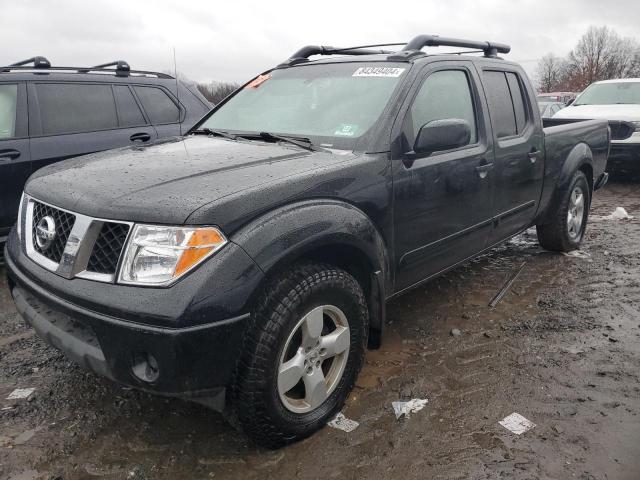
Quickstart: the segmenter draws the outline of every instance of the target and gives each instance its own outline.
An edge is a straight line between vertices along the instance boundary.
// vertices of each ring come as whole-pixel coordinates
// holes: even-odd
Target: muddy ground
[[[584,248],[589,258],[569,257],[541,251],[531,233],[526,233],[477,260],[389,304],[389,329],[382,350],[368,352],[366,365],[343,413],[361,424],[351,434],[328,427],[301,443],[274,452],[256,448],[215,414],[197,405],[150,396],[115,385],[75,366],[24,327],[13,307],[4,280],[0,281],[0,479],[211,479],[412,478],[474,479],[497,478],[536,479],[640,479],[640,183],[612,183],[596,195]],[[429,399],[426,407],[409,418],[396,421],[390,402],[413,397]],[[497,422],[514,411],[536,423],[535,428],[517,437]],[[526,266],[505,298],[493,309],[486,306],[512,272],[526,260]],[[31,400],[12,403],[4,398],[17,387],[36,387]],[[618,205],[637,217],[632,220],[602,220]],[[454,327],[462,332],[458,337],[450,334]]]

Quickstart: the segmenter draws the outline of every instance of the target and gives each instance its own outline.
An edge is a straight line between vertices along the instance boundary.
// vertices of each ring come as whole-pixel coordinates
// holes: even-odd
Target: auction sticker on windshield
[[[393,77],[391,78],[399,77],[405,70],[405,68],[385,67],[360,67],[353,73],[352,77]]]
[[[346,124],[342,124],[335,130],[334,135],[336,136],[353,137],[356,133],[357,127],[358,129],[357,125]]]

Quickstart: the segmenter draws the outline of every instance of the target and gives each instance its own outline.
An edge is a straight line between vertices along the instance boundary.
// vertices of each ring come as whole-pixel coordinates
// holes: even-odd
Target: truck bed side
[[[610,132],[607,120],[544,119],[542,124],[545,137],[545,168],[543,188],[537,218],[543,218],[554,201],[554,196],[563,190],[575,171],[585,164],[591,168],[592,182],[596,182],[600,176],[604,173],[609,152]]]

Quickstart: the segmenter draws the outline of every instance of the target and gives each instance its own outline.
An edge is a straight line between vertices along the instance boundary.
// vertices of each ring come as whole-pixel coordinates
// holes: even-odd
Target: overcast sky
[[[199,81],[213,80],[243,82],[286,58],[300,46],[314,44],[339,46],[406,41],[417,34],[426,33],[508,43],[513,47],[509,58],[521,62],[530,74],[534,73],[537,58],[550,51],[565,56],[590,25],[608,25],[624,36],[640,36],[640,0],[406,0],[394,2],[331,0],[316,1],[190,0],[181,2],[129,0],[0,0],[0,64],[7,64],[36,55],[46,56],[55,66],[88,66],[119,59],[127,60],[133,68],[173,72],[173,46],[176,50],[178,71],[190,78]]]

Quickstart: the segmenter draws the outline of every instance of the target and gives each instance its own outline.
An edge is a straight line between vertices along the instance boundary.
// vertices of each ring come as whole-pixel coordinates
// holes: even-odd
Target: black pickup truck
[[[227,412],[254,441],[273,448],[312,434],[340,410],[359,373],[367,346],[377,348],[383,336],[387,301],[535,225],[542,247],[562,252],[578,248],[585,232],[592,193],[604,184],[610,132],[605,119],[542,125],[533,90],[522,68],[497,56],[510,51],[507,45],[423,35],[394,51],[357,47],[346,49],[312,46],[301,49],[285,62],[253,79],[221,103],[185,137],[148,148],[127,148],[68,160],[37,171],[26,185],[17,226],[10,234],[5,252],[11,291],[19,312],[45,340],[85,367],[114,380],[148,391],[190,399]],[[476,49],[485,55],[426,54],[422,48],[442,45]],[[311,62],[311,55],[328,55]]]

